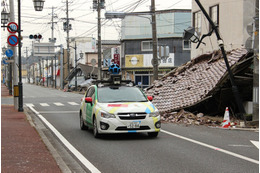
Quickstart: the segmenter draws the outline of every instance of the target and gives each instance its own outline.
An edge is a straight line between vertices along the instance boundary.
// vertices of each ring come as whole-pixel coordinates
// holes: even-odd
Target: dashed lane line
[[[54,104],[57,106],[63,106],[65,105],[59,102],[55,102]]]
[[[78,103],[74,102],[69,102],[67,103],[74,106],[75,105],[80,105]]]
[[[50,106],[49,104],[45,103],[40,103],[41,106],[45,107]]]

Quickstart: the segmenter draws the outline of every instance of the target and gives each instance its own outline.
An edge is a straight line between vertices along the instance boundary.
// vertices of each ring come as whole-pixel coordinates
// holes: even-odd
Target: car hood
[[[121,103],[99,103],[99,108],[100,106],[101,110],[108,112],[112,114],[123,113],[129,113],[134,112],[132,113],[142,112],[142,113],[144,112],[148,114],[149,113],[153,112],[157,110],[151,102],[133,102],[127,103],[123,102]]]

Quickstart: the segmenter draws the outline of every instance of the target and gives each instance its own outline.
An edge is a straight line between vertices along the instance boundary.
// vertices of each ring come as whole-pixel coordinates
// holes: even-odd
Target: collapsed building
[[[159,110],[162,114],[176,112],[184,109],[195,114],[196,113],[201,113],[209,115],[224,115],[225,107],[229,107],[231,111],[231,114],[235,115],[239,112],[232,90],[232,86],[230,82],[225,62],[222,55],[221,51],[214,51],[214,52],[202,55],[192,60],[164,75],[160,80],[156,80],[150,87],[145,90],[146,94],[153,96],[153,103]],[[242,49],[237,49],[227,52],[227,58],[235,79],[235,82],[238,87],[240,94],[240,96],[244,102],[252,100],[253,80],[253,53],[249,52],[245,49],[241,48]]]

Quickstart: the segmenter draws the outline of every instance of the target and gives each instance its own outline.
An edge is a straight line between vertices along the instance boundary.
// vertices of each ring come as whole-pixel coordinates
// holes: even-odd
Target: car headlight
[[[101,117],[106,118],[116,118],[114,114],[111,114],[107,112],[101,111]]]
[[[153,111],[155,112],[151,112],[149,115],[149,117],[158,117],[160,115],[159,112],[160,111]]]

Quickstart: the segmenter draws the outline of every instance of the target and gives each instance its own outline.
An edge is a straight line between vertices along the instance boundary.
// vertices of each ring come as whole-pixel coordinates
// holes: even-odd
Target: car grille
[[[140,113],[119,113],[117,114],[120,119],[123,120],[136,120],[145,119],[147,114],[144,112]]]
[[[121,127],[117,127],[115,130],[121,131],[126,130],[148,130],[151,128],[148,126],[140,126],[140,128],[128,128],[125,126],[119,126]]]

